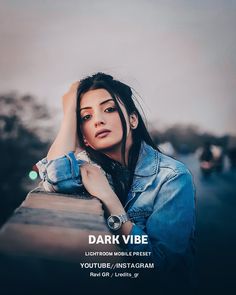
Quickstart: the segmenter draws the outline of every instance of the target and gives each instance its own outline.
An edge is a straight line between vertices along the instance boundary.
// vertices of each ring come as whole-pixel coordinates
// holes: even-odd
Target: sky
[[[149,123],[158,129],[176,124],[189,124],[199,126],[200,130],[211,132],[219,136],[229,133],[236,135],[236,33],[236,1],[224,0],[220,1],[216,0],[162,0],[101,0],[97,1],[87,0],[48,0],[40,1],[20,0],[0,0],[0,94],[16,91],[19,95],[32,94],[53,111],[56,123],[62,117],[61,97],[73,82],[95,72],[102,71],[109,74],[131,86],[136,90]]]

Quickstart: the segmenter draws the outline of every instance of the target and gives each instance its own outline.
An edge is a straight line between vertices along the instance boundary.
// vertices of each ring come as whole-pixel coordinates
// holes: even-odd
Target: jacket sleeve
[[[84,161],[76,159],[73,152],[69,152],[63,156],[49,161],[45,158],[39,161],[36,165],[39,170],[39,175],[42,180],[42,184],[46,192],[54,192],[75,194],[80,192],[83,186],[81,178],[80,171],[79,167]]]
[[[153,211],[147,220],[145,232],[138,225],[133,225],[130,235],[148,235],[148,244],[144,245],[128,245],[128,249],[132,251],[150,251],[152,254],[152,258],[155,263],[155,266],[158,270],[167,271],[174,267],[183,256],[187,255],[189,246],[192,244],[195,228],[195,190],[190,172],[186,172],[174,173],[174,171],[162,185],[155,199]]]

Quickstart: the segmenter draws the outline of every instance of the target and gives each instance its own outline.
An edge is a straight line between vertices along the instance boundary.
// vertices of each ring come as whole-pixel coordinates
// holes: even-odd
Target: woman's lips
[[[107,136],[110,132],[111,131],[105,131],[100,133],[95,137],[99,138],[103,138]]]

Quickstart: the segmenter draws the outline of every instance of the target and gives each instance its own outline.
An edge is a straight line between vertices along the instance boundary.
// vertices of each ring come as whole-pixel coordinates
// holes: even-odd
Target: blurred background
[[[219,1],[207,0],[203,1],[183,0],[172,1],[132,0],[109,1],[57,0],[32,1],[28,0],[0,0],[0,162],[0,224],[4,223],[16,207],[20,205],[27,193],[40,182],[34,164],[44,157],[58,130],[62,116],[61,97],[68,89],[71,83],[95,72],[102,71],[109,74],[131,86],[145,114],[148,127],[157,145],[166,153],[184,162],[192,172],[197,190],[197,266],[200,289],[208,291],[229,289],[234,287],[236,235],[236,118],[235,113],[236,101],[235,97],[236,89],[236,1]]]

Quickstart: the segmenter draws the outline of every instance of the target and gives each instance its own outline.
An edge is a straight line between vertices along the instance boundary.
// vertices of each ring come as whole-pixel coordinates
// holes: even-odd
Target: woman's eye
[[[86,115],[82,117],[81,120],[84,121],[88,120],[91,116],[92,115]]]
[[[110,107],[104,110],[107,112],[112,112],[116,111],[116,108],[114,107]]]

